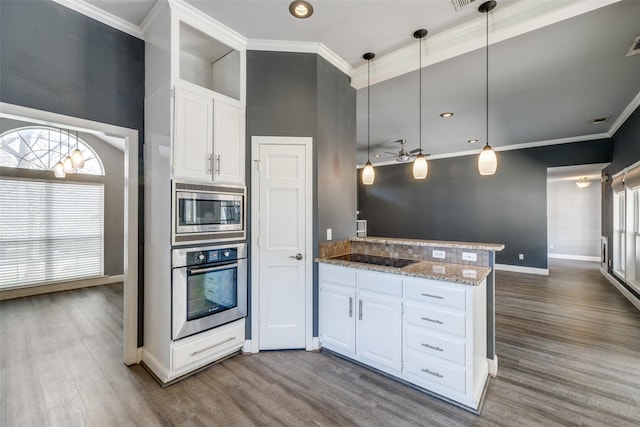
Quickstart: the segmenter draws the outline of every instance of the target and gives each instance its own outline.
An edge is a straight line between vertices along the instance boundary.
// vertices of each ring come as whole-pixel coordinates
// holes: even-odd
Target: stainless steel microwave
[[[197,243],[242,240],[246,239],[245,215],[245,200],[246,192],[244,187],[218,186],[173,181],[172,221],[173,227],[172,233],[173,245],[179,245]]]

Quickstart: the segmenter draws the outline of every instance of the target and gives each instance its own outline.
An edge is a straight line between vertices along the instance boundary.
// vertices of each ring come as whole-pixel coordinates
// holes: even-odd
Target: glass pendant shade
[[[54,173],[54,176],[57,178],[64,178],[66,175],[65,171],[64,173],[64,168],[63,163],[59,161],[59,162],[56,163],[53,169]]]
[[[82,169],[84,166],[84,159],[82,153],[79,149],[75,149],[77,150],[74,150],[71,156],[72,164],[73,168],[76,169]]]
[[[366,185],[371,185],[374,183],[375,177],[375,172],[373,167],[370,161],[368,161],[363,169],[362,174],[362,183]]]
[[[72,160],[70,156],[68,156],[63,160],[62,165],[63,163],[63,169],[66,175],[67,174],[73,173],[73,164]]]
[[[428,171],[428,164],[426,159],[420,152],[417,156],[413,164],[413,175],[414,179],[426,179]]]
[[[494,175],[497,169],[497,158],[495,153],[492,149],[488,143],[483,149],[478,159],[478,170],[481,175]]]

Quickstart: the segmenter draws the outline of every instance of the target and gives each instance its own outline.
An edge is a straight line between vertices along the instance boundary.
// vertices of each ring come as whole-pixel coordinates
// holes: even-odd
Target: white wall
[[[576,186],[574,181],[568,180],[560,180],[556,181],[549,181],[547,185],[548,235],[548,247],[549,257],[566,255],[578,257],[600,257],[601,211],[601,187],[600,182],[596,181],[589,187],[581,189]]]

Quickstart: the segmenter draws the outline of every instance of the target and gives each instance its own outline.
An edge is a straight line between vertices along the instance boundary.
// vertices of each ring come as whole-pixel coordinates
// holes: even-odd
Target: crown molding
[[[312,53],[317,54],[326,60],[348,76],[351,76],[353,69],[350,65],[322,43],[316,42],[289,41],[261,39],[252,39],[248,41],[247,50],[266,51],[288,52],[303,53]]]
[[[629,104],[622,112],[611,126],[608,132],[608,134],[612,137],[618,130],[626,121],[629,117],[640,105],[640,91]]]
[[[140,39],[144,40],[143,33],[140,27],[133,24],[81,0],[53,0],[54,2],[59,4],[102,23]]]
[[[592,134],[573,137],[563,138],[543,141],[539,141],[501,146],[494,146],[493,150],[497,152],[518,150],[523,149],[557,145],[590,141],[610,138],[612,136],[607,132],[605,133]],[[476,149],[427,156],[427,160],[434,160],[447,158],[460,157],[470,155],[478,155],[482,150],[482,146]],[[394,160],[388,160],[390,161],[372,162],[373,166],[383,166],[396,164],[400,163]],[[357,165],[357,169],[364,168],[363,164]]]
[[[539,0],[535,2],[519,2],[496,8],[490,15],[490,23],[489,46],[497,43],[549,25],[568,19],[622,0],[594,0],[586,1],[576,0],[561,2],[554,0]],[[423,60],[423,68],[481,48],[485,46],[485,18],[479,13],[476,19],[445,31],[427,37],[422,46]],[[410,44],[393,52],[377,58],[371,62],[371,85],[417,70],[419,66],[419,54],[414,43]],[[359,66],[353,69],[351,85],[357,90],[367,86],[367,70],[366,61]],[[408,33],[407,42],[411,39]]]

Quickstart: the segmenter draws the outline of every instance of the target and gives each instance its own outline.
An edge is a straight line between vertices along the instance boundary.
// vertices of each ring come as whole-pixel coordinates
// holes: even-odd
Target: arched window
[[[77,148],[82,152],[84,159],[84,168],[73,171],[76,173],[98,175],[104,175],[104,169],[100,159],[90,146],[72,134],[55,128],[41,127],[24,127],[5,132],[0,137],[0,166],[16,168],[42,170],[53,170],[54,164],[63,159]]]

